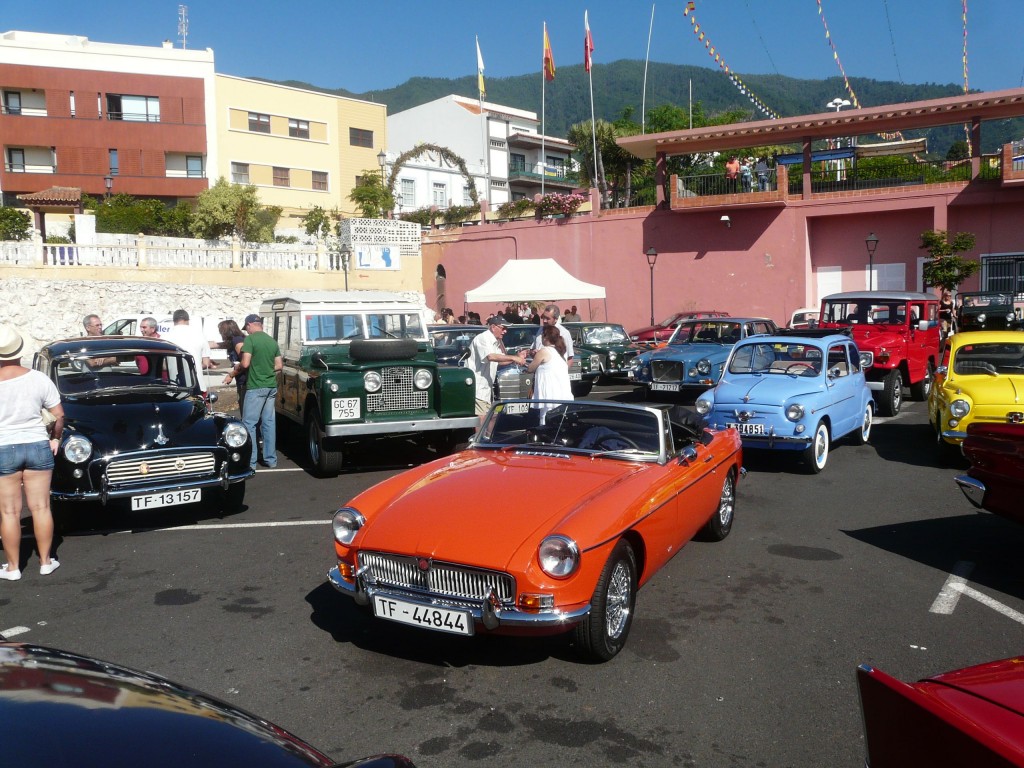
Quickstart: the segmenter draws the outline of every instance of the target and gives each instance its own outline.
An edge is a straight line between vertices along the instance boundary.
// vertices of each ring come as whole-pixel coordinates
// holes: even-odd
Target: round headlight
[[[547,574],[556,578],[563,578],[572,574],[576,569],[579,563],[579,551],[575,542],[566,536],[555,535],[546,538],[542,541],[538,550],[538,556],[541,568]]]
[[[949,408],[951,415],[959,419],[968,414],[971,409],[970,403],[962,399],[958,399],[951,402]]]
[[[986,313],[981,313],[976,318],[978,323],[984,324],[987,318]]]
[[[698,398],[695,403],[695,410],[701,415],[706,415],[712,410],[712,401],[702,398]]]
[[[1011,313],[1007,313],[1005,318],[1007,322],[1011,322],[1016,319],[1014,313],[1010,312]]]
[[[697,372],[702,375],[708,375],[711,371],[711,361],[705,358],[698,361],[696,365]]]
[[[379,391],[382,386],[382,380],[380,374],[374,371],[369,371],[364,374],[364,386],[367,392],[373,393]]]
[[[805,414],[805,408],[800,404],[794,403],[787,406],[785,414],[787,419],[795,422],[801,420]]]
[[[66,459],[73,463],[80,463],[88,460],[92,453],[92,443],[86,438],[75,434],[64,443],[63,448],[64,455]]]
[[[332,524],[334,537],[337,542],[346,546],[351,544],[359,530],[365,525],[365,519],[357,510],[345,507],[336,511],[333,518]]]
[[[428,369],[417,369],[414,375],[414,386],[418,389],[423,390],[428,388],[432,385],[433,377],[431,371]]]
[[[223,437],[226,444],[232,448],[239,448],[243,446],[248,439],[248,432],[242,423],[235,422],[228,423],[223,431]]]
[[[609,361],[613,361],[617,360],[618,356],[616,352],[614,351],[610,351],[609,354]]]

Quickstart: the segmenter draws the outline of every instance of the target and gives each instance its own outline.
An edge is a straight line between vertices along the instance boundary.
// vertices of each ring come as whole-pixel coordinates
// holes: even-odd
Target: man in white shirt
[[[560,310],[556,304],[549,304],[544,307],[540,316],[542,326],[551,325],[556,325],[565,344],[566,350],[565,358],[567,362],[571,362],[574,356],[574,349],[571,335],[567,329],[559,322]],[[542,345],[542,327],[538,332],[534,343],[532,347],[532,351],[538,350]]]
[[[174,312],[172,317],[173,323],[172,327],[161,335],[162,340],[170,341],[185,350],[193,359],[201,388],[205,393],[207,389],[204,371],[213,366],[209,344],[200,328],[189,325],[189,313],[183,309],[179,309]]]
[[[506,329],[504,318],[493,316],[487,320],[488,330],[477,334],[470,346],[470,351],[465,366],[474,371],[476,380],[476,414],[482,418],[489,410],[493,395],[493,388],[498,364],[514,362],[524,366],[526,362],[523,354],[511,355],[507,353],[501,341]]]

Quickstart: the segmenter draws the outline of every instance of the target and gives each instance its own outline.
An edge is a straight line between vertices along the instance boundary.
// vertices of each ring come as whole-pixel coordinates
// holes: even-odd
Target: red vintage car
[[[645,348],[653,348],[663,345],[670,337],[679,323],[685,320],[694,319],[720,317],[728,317],[730,313],[719,311],[698,311],[691,310],[677,312],[657,324],[637,329],[630,332],[629,336],[632,343]]]
[[[994,423],[976,422],[969,425],[962,447],[964,453],[971,464],[967,474],[954,477],[955,481],[973,505],[1019,523],[1024,523],[1024,423]],[[1013,418],[1024,418],[1018,411]]]
[[[857,671],[866,740],[866,765],[872,768],[934,768],[938,766],[961,766],[975,768],[1007,768],[1024,766],[1024,656],[971,667],[938,675],[910,684],[902,682],[868,665],[861,665]]]
[[[495,403],[467,451],[429,463],[385,481],[357,496],[334,514],[333,528],[338,565],[329,571],[329,583],[380,618],[435,631],[466,635],[478,633],[535,634],[574,632],[577,650],[588,660],[608,661],[623,648],[633,619],[637,590],[702,529],[710,540],[722,540],[732,528],[737,483],[742,473],[740,440],[735,430],[711,431],[683,409],[590,401],[518,401]]]

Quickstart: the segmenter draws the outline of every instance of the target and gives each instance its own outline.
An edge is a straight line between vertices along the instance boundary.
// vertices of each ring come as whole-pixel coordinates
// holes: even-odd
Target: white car
[[[791,329],[799,329],[816,328],[818,323],[819,313],[819,308],[815,307],[809,308],[806,307],[795,310],[792,314],[787,327]]]

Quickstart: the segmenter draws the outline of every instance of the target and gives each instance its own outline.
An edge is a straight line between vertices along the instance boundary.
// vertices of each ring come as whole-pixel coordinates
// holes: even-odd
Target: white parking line
[[[30,631],[29,627],[17,626],[8,629],[0,630],[0,636],[8,640],[18,635],[26,633]]]
[[[332,520],[305,520],[303,521],[274,521],[250,523],[215,523],[174,526],[160,528],[144,529],[151,532],[203,531],[208,530],[235,529],[285,527],[317,525],[331,525]],[[120,533],[137,533],[140,529],[134,529],[130,531],[120,531]]]
[[[974,562],[964,561],[958,561],[955,565],[953,571],[946,581],[928,612],[948,615],[952,614],[955,609],[963,588],[966,584],[966,580],[974,568]]]

